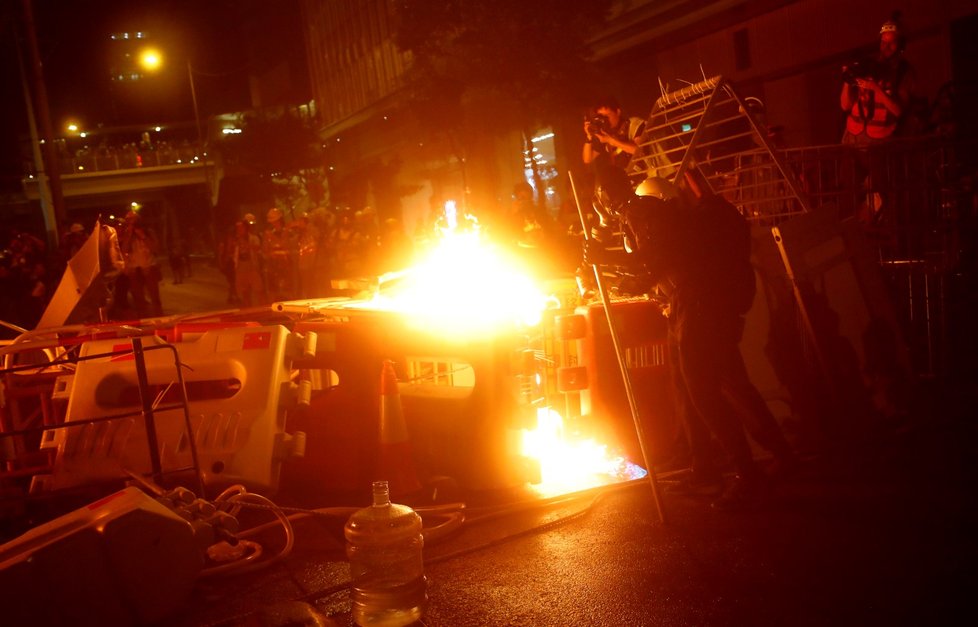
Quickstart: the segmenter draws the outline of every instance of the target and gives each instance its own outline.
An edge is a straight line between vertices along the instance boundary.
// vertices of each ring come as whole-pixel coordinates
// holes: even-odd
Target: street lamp
[[[142,51],[139,56],[139,64],[145,69],[149,71],[154,71],[160,67],[162,63],[162,59],[158,51],[154,49],[149,48]]]
[[[64,201],[59,169],[54,149],[53,134],[47,91],[43,75],[41,56],[35,29],[32,0],[22,0],[22,21],[28,52],[29,75],[18,37],[14,37],[31,140],[32,149],[38,181],[38,189],[49,249],[55,250],[59,241],[58,226],[66,221]],[[32,85],[28,85],[28,74]]]
[[[204,171],[206,200],[208,209],[208,230],[213,241],[214,237],[213,220],[214,206],[212,188],[212,176],[205,152],[205,140],[198,103],[194,73],[191,61],[187,59],[186,65],[192,103],[197,136],[197,149],[199,154],[196,158],[200,161]],[[162,54],[155,49],[147,48],[139,54],[138,59],[141,66],[148,71],[157,71],[163,66],[164,60]]]
[[[199,110],[193,70],[191,62],[188,58],[186,65],[191,96],[198,143],[198,149],[205,164],[207,159],[204,156],[204,138]],[[162,54],[154,48],[147,48],[140,52],[138,59],[140,65],[147,71],[154,72],[160,69],[164,63]]]
[[[202,130],[195,85],[191,61],[187,59],[187,69],[195,121],[199,148],[204,159],[206,168],[206,156],[204,153],[204,140]]]

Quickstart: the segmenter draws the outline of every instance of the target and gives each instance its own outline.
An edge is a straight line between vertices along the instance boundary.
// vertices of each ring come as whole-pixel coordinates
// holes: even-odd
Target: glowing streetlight
[[[212,174],[208,165],[204,145],[204,137],[198,103],[194,74],[191,61],[187,59],[186,66],[190,89],[199,150],[206,182],[207,192],[207,203],[210,210],[208,223],[213,240],[213,199],[211,189]],[[148,48],[143,50],[139,57],[139,64],[149,71],[155,71],[163,66],[164,60],[162,54],[154,49]],[[161,129],[157,127],[157,132]]]
[[[157,71],[162,65],[162,57],[157,50],[150,48],[142,51],[139,56],[139,62],[142,67],[148,71]]]
[[[198,144],[201,151],[203,151],[204,141],[197,99],[196,90],[191,62],[187,59],[187,71],[191,94],[194,115],[198,138]],[[147,48],[140,53],[138,59],[141,66],[148,71],[156,71],[161,68],[164,62],[163,56],[158,50],[151,48]]]

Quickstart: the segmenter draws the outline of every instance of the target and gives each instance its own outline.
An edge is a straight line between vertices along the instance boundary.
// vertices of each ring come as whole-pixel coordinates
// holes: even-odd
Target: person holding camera
[[[584,131],[586,138],[582,150],[582,160],[584,164],[590,166],[594,172],[596,193],[603,192],[612,196],[611,203],[624,202],[625,198],[621,197],[626,190],[616,184],[620,178],[619,173],[612,170],[624,172],[637,147],[637,140],[644,130],[645,121],[641,118],[624,116],[618,101],[610,96],[598,101],[584,123]]]
[[[868,61],[855,63],[843,68],[844,79],[840,95],[840,107],[848,113],[842,143],[846,145],[867,145],[887,140],[894,134],[906,113],[911,97],[913,72],[909,63],[903,56],[905,38],[896,16],[883,24],[879,33],[879,49],[877,55]]]

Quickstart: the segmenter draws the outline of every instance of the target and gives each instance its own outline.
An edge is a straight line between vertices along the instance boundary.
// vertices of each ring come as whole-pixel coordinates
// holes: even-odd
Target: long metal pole
[[[162,485],[163,472],[158,437],[156,428],[153,401],[149,393],[148,376],[145,361],[144,351],[141,338],[137,337],[131,340],[137,375],[138,388],[147,438],[147,442],[153,477],[158,485]],[[192,438],[192,433],[187,435]]]
[[[204,157],[204,149],[203,136],[199,112],[198,103],[191,61],[187,60],[187,69],[195,122],[198,142],[198,150],[200,151],[202,160]]]
[[[667,521],[659,493],[656,474],[651,460],[646,448],[646,441],[629,369],[625,357],[619,334],[612,315],[610,299],[604,285],[604,281],[597,264],[591,264],[594,276],[605,314],[622,378],[636,433],[650,482],[660,521],[665,524]],[[590,239],[589,227],[578,196],[572,173],[568,171],[568,176],[581,223],[585,241]]]
[[[50,205],[56,228],[65,222],[66,218],[59,166],[55,150],[49,104],[35,28],[32,0],[22,0],[22,17],[30,58],[31,72],[34,88],[33,103],[36,109],[36,121],[40,126],[40,138],[44,169],[50,194]],[[46,225],[49,245],[57,246],[58,233],[53,231]]]
[[[48,176],[48,169],[41,151],[43,145],[40,140],[31,93],[24,65],[19,38],[15,36],[15,46],[17,54],[24,97],[33,158],[38,187],[39,200],[44,220],[48,250],[52,251],[57,249],[59,242],[58,222],[52,198],[52,192]]]
[[[208,220],[208,230],[212,242],[214,242],[214,200],[212,176],[205,150],[205,138],[202,128],[192,64],[188,58],[187,63],[187,69],[198,141],[198,149],[204,170],[205,178],[205,188],[208,211],[207,222]]]

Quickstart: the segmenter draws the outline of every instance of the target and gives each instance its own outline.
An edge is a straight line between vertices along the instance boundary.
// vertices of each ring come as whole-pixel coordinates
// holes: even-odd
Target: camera
[[[587,125],[591,133],[594,134],[601,133],[610,134],[612,130],[609,119],[603,115],[595,115],[587,120]]]
[[[875,69],[871,63],[866,61],[856,61],[844,67],[842,75],[844,81],[851,86],[857,86],[857,79],[873,79],[875,74]]]

